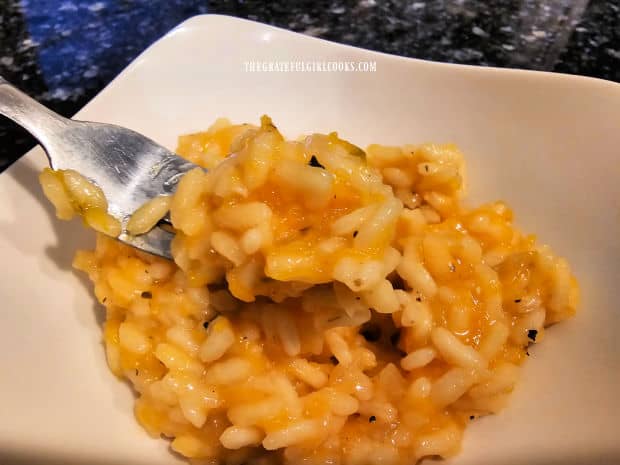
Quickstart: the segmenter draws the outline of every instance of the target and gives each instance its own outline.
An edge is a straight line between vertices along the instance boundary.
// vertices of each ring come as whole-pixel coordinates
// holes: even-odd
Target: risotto
[[[575,314],[579,290],[567,262],[513,227],[511,210],[502,201],[468,209],[461,203],[464,169],[462,154],[453,145],[370,146],[364,151],[332,133],[286,141],[267,116],[258,125],[235,125],[220,119],[206,132],[180,137],[177,153],[208,170],[197,168],[183,176],[173,197],[151,200],[133,216],[127,228],[133,234],[143,233],[168,211],[176,233],[172,245],[173,262],[137,251],[100,233],[94,251],[78,251],[73,265],[91,278],[97,300],[107,309],[104,336],[108,365],[116,376],[129,380],[136,390],[135,417],[152,436],[170,438],[172,450],[201,464],[410,464],[429,456],[449,457],[457,454],[468,421],[501,410],[518,380],[520,364],[528,357],[528,345],[544,338],[545,327]],[[108,214],[104,196],[94,187],[79,189],[87,181],[76,173],[45,171],[40,178],[46,193],[56,205],[59,217],[70,218],[77,209],[92,228],[115,237],[121,225]]]

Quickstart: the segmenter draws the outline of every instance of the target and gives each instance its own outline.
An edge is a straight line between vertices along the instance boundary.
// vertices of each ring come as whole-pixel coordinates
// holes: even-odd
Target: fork
[[[121,221],[124,230],[117,239],[141,250],[167,258],[171,258],[170,245],[173,235],[165,225],[170,220],[166,218],[145,234],[137,236],[127,234],[124,227],[132,213],[148,200],[159,195],[173,193],[182,174],[197,166],[187,161],[148,138],[129,129],[114,125],[94,122],[77,121],[65,118],[47,108],[16,88],[0,76],[0,114],[9,118],[30,132],[42,146],[52,169],[73,169],[101,188],[105,195],[109,206],[108,212]]]

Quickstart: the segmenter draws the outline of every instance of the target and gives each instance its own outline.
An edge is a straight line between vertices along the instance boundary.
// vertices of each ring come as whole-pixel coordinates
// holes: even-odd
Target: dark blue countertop
[[[488,66],[512,67],[553,71],[591,76],[620,82],[620,0],[562,0],[546,1],[524,0],[444,0],[440,1],[368,0],[304,0],[292,2],[284,0],[20,0],[0,0],[0,74],[61,114],[72,115],[82,107],[147,46],[177,24],[194,15],[208,13],[225,14],[255,20],[326,39],[389,53],[432,60]],[[32,146],[35,142],[22,130],[0,117],[0,171]]]

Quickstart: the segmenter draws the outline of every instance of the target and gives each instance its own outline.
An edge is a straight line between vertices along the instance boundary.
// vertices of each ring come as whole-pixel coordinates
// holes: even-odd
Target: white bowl
[[[619,462],[620,376],[620,221],[620,85],[600,80],[555,74],[440,64],[391,56],[327,42],[252,22],[220,16],[201,16],[188,20],[148,49],[78,114],[77,118],[116,123],[137,130],[173,149],[179,134],[205,129],[216,117],[227,116],[235,121],[257,121],[262,113],[270,114],[282,132],[292,138],[306,132],[338,130],[342,136],[361,146],[374,142],[393,144],[427,141],[453,141],[465,151],[469,177],[469,198],[473,203],[502,199],[514,207],[518,224],[568,258],[582,284],[582,307],[576,318],[552,328],[543,343],[533,348],[509,407],[503,413],[473,422],[467,430],[462,453],[449,464],[529,464],[568,465]],[[76,223],[56,221],[35,179],[46,160],[37,147],[0,177],[0,357],[0,463],[170,464],[179,459],[168,453],[166,441],[150,439],[132,418],[133,392],[108,371],[101,342],[102,310],[95,305],[90,284],[69,269],[74,249],[93,243],[93,234]],[[245,73],[245,60],[376,61],[375,73]]]

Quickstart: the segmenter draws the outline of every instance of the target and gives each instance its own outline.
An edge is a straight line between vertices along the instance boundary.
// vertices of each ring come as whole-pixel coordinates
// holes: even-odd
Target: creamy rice
[[[332,134],[315,134],[298,141],[286,141],[266,116],[259,127],[219,120],[206,132],[180,137],[178,154],[210,170],[195,169],[183,177],[173,198],[155,200],[136,213],[131,226],[134,233],[144,232],[169,210],[176,234],[172,247],[174,263],[138,251],[100,234],[94,251],[78,251],[73,266],[87,273],[107,314],[104,332],[108,364],[115,375],[130,380],[138,394],[135,417],[151,435],[170,438],[173,450],[200,463],[410,464],[429,456],[451,457],[459,451],[464,428],[471,419],[501,410],[514,387],[529,344],[543,339],[546,326],[575,314],[579,289],[566,261],[512,226],[512,211],[501,201],[470,209],[461,204],[464,166],[461,153],[453,145],[369,146],[365,152]],[[59,173],[43,174],[42,184],[63,218],[97,209],[98,230],[114,236],[117,229],[101,227],[107,204],[77,196]]]

